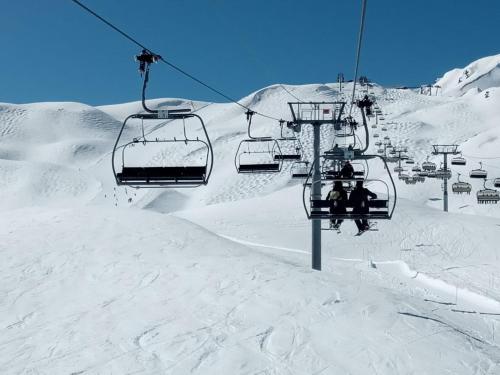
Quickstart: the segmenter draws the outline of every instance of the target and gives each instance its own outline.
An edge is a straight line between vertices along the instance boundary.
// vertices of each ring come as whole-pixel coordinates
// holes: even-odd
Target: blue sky
[[[359,24],[360,0],[251,0],[81,0],[87,5],[125,30],[156,52],[234,98],[239,98],[265,86],[276,83],[296,84],[334,82],[338,72],[343,71],[347,79],[353,76],[356,41]],[[3,2],[0,14],[0,102],[77,101],[95,105],[138,100],[141,82],[132,56],[140,50],[68,0],[20,0]],[[500,52],[498,40],[500,20],[500,2],[496,0],[418,0],[368,0],[366,31],[361,63],[361,73],[384,85],[415,85],[430,82],[452,68],[464,66],[475,59]],[[216,95],[162,64],[153,66],[150,97],[181,97],[211,101],[225,101]]]

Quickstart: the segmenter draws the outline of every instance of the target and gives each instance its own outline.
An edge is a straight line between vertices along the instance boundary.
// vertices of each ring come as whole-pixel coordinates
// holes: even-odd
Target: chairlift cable
[[[351,115],[354,101],[355,99],[356,86],[358,74],[361,53],[362,41],[364,30],[365,21],[366,9],[367,0],[362,0],[361,19],[358,40],[356,58],[355,71],[353,84],[352,99],[350,104],[349,115]]]
[[[295,95],[287,89],[285,87],[283,84],[279,84],[281,88],[291,96],[298,101],[302,103],[306,103],[304,101]]]
[[[155,53],[144,45],[119,28],[110,22],[82,3],[78,0],[70,0],[117,32],[130,41],[144,50],[154,55],[159,57],[159,61],[161,61],[175,70],[192,80],[196,82],[229,101],[247,110],[251,110],[250,108],[240,103],[236,100],[217,89],[199,79],[178,66],[172,63],[161,56]],[[263,117],[274,120],[279,121],[280,119],[252,110],[256,114]]]

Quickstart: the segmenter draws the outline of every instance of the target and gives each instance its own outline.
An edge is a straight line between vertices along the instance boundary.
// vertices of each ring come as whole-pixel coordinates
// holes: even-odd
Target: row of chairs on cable
[[[476,194],[477,200],[479,204],[497,204],[500,200],[500,193],[498,190],[486,187],[486,183],[488,180],[484,177],[483,185],[483,189],[479,190]],[[458,174],[457,181],[452,184],[452,192],[456,194],[467,194],[469,195],[472,191],[472,186],[470,183],[466,182],[460,180],[460,174]],[[493,181],[494,187],[500,187],[500,178],[495,178]]]
[[[479,162],[480,167],[478,169],[474,169],[470,171],[469,176],[470,178],[481,179],[487,178],[488,174],[483,168],[482,162]],[[467,162],[465,158],[461,155],[451,159],[451,166],[466,166]],[[430,172],[436,171],[437,165],[427,159],[422,165],[422,170]]]
[[[446,170],[446,176],[439,174],[440,170],[428,172],[424,171],[416,172],[416,168],[411,170],[416,173],[413,177],[402,173],[399,174],[399,178],[403,180],[404,179],[407,184],[413,184],[417,182],[423,182],[424,177],[435,177],[443,179],[446,178],[451,178],[451,170]],[[500,200],[500,193],[498,190],[486,187],[487,178],[484,178],[483,189],[476,192],[477,202],[480,204],[497,204]],[[452,184],[452,193],[457,194],[471,194],[472,190],[472,184],[460,180],[461,173],[458,173],[457,181]],[[493,182],[494,188],[500,188],[500,178],[495,178]],[[440,171],[444,173],[444,169]]]

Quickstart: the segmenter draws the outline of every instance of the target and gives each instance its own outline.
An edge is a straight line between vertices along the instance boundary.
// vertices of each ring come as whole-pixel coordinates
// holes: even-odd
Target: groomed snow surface
[[[483,182],[469,181],[467,173],[481,162],[491,178],[500,177],[500,89],[492,86],[463,95],[424,96],[415,91],[374,88],[385,118],[392,143],[407,147],[418,163],[424,161],[434,143],[458,143],[469,164],[465,167],[453,167],[453,183],[457,172],[474,185],[473,195],[450,195],[450,213],[442,213],[441,180],[411,186],[397,181],[399,201],[393,220],[378,223],[378,229],[355,238],[355,225],[345,221],[341,233],[323,231],[323,271],[310,270],[310,225],[302,208],[302,184],[290,179],[290,165],[277,175],[236,175],[233,157],[239,142],[246,136],[246,123],[241,108],[233,104],[200,103],[175,99],[150,100],[151,107],[191,107],[204,118],[215,149],[215,166],[210,185],[196,189],[136,190],[116,187],[111,171],[111,150],[124,117],[140,110],[140,103],[95,107],[74,103],[0,104],[0,257],[0,374],[369,374],[460,375],[500,373],[500,205],[477,205],[475,195]],[[279,118],[290,118],[287,102],[294,99],[278,84],[243,98],[241,103]],[[340,97],[337,84],[285,86],[303,100],[328,101]],[[152,138],[183,134],[178,123],[147,124],[145,130]],[[498,70],[495,57],[471,64],[471,77]],[[255,133],[278,136],[277,124],[255,116]],[[167,161],[176,155],[161,151],[149,156],[149,162]],[[140,135],[139,123],[132,123],[124,133],[129,139]],[[306,128],[300,137],[305,148],[311,146],[311,130]],[[323,148],[331,147],[332,132],[325,128]],[[369,176],[382,178],[386,172],[374,165]],[[189,158],[199,160],[200,150],[190,150]],[[457,80],[452,70],[443,80]],[[196,136],[200,126],[187,127]]]

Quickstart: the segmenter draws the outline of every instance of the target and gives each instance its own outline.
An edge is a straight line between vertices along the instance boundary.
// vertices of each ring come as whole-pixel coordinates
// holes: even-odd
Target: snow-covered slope
[[[493,87],[500,87],[500,54],[479,59],[479,60],[473,62],[464,68],[460,69],[454,69],[446,73],[442,78],[438,79],[436,84],[440,86],[445,95],[460,96],[472,90],[476,92],[479,91],[486,90]]]
[[[500,370],[500,341],[498,337],[500,302],[498,240],[500,233],[500,206],[478,206],[474,196],[450,196],[450,214],[441,213],[441,183],[436,180],[413,186],[396,181],[400,199],[393,221],[378,222],[378,230],[356,238],[354,223],[344,222],[341,234],[323,231],[323,272],[310,271],[310,227],[302,208],[302,185],[290,179],[290,165],[277,175],[236,175],[233,155],[247,131],[243,110],[235,104],[193,102],[181,99],[158,99],[150,101],[150,107],[190,107],[204,118],[215,149],[214,173],[209,185],[192,190],[174,189],[135,190],[116,187],[111,171],[111,149],[124,117],[141,109],[138,102],[95,108],[75,103],[0,104],[0,213],[0,374],[188,374],[498,374]],[[382,137],[387,134],[394,144],[406,146],[418,162],[424,161],[434,143],[458,143],[468,161],[468,166],[452,168],[467,180],[468,171],[482,160],[491,177],[500,177],[500,88],[489,88],[489,96],[473,92],[463,96],[424,96],[410,90],[396,90],[375,86],[373,90],[386,116],[387,132],[375,129]],[[298,86],[269,86],[240,100],[243,104],[278,118],[290,119],[287,101],[294,100],[287,91],[304,100],[327,101],[340,97],[335,83]],[[183,127],[177,122],[147,125],[145,131],[153,137],[175,136]],[[255,134],[278,136],[279,128],[275,122],[255,116]],[[306,127],[300,137],[305,148],[310,150],[312,133]],[[324,129],[324,150],[333,143],[331,129]],[[125,130],[125,137],[138,136],[141,128],[132,125]],[[388,172],[374,166],[369,177],[383,177]],[[453,72],[446,74],[442,86],[451,90]],[[478,68],[471,73],[481,83],[486,70]],[[148,155],[151,161],[172,154]],[[472,181],[475,192],[482,183]],[[371,152],[377,151],[371,138]]]

